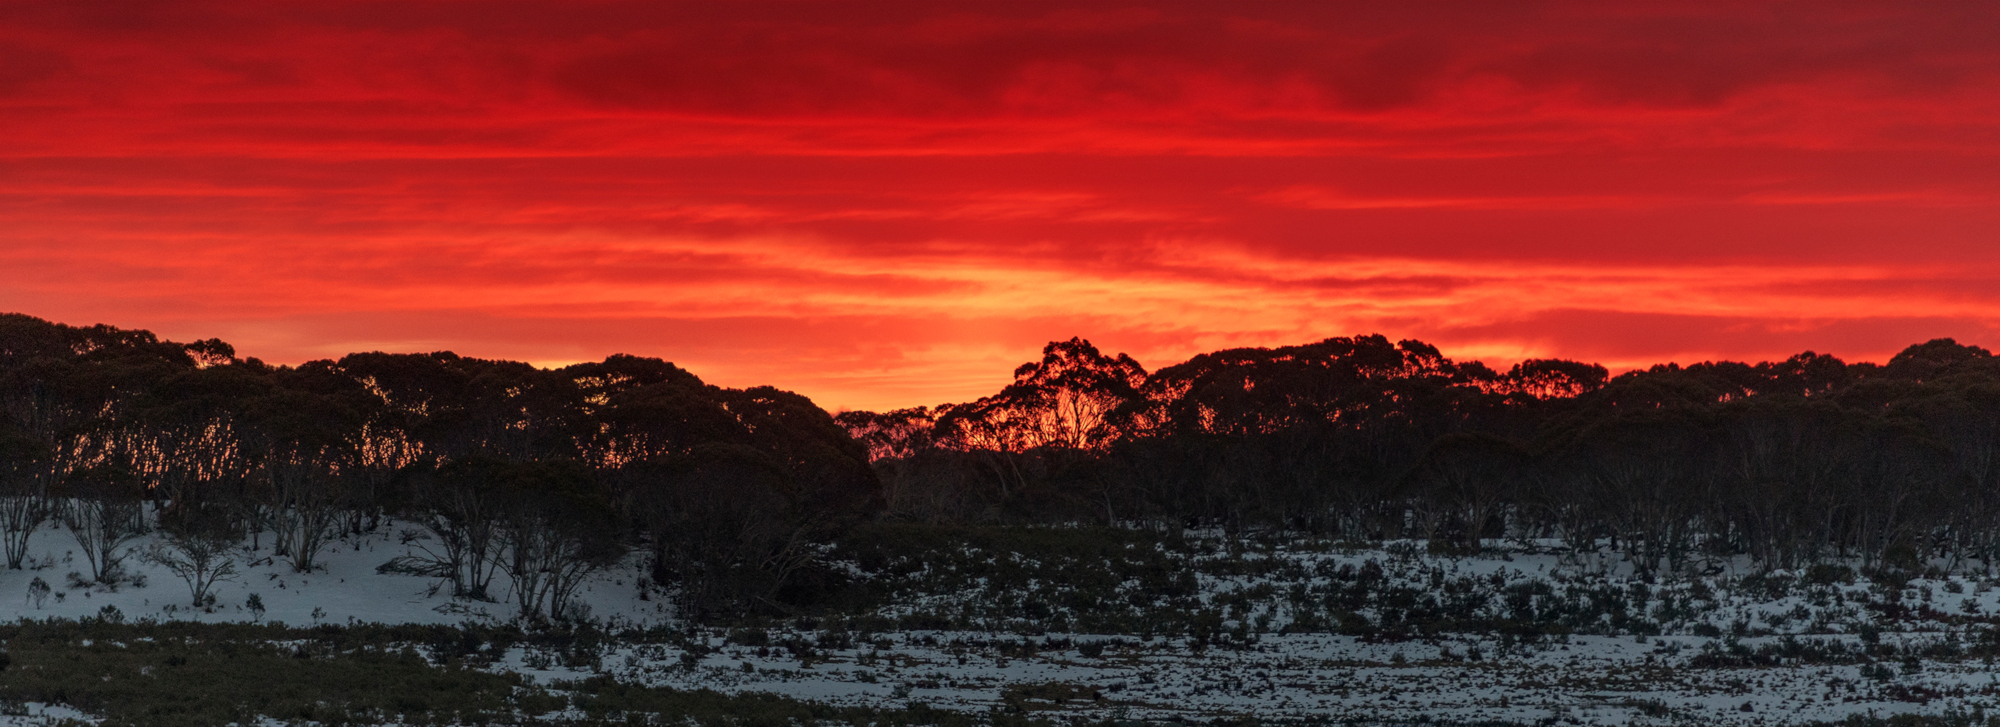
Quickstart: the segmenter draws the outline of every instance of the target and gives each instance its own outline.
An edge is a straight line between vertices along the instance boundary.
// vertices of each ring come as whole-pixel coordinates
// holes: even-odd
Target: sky
[[[1524,358],[1569,357],[1623,370],[1667,361],[1776,360],[1808,349],[1873,362],[1931,337],[2000,345],[2000,4],[1964,2],[1328,3],[507,2],[100,2],[0,3],[0,308],[66,323],[145,328],[177,341],[221,336],[245,355],[285,364],[361,351],[430,351],[558,365],[621,353],[666,358],[721,386],[777,385],[831,408],[878,409],[967,400],[995,392],[1048,341],[1081,336],[1157,369],[1204,351],[1381,332],[1501,368]]]

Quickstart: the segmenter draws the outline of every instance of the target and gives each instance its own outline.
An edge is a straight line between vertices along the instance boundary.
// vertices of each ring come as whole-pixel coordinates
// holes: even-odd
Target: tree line
[[[1150,372],[1125,355],[1107,355],[1081,339],[1052,343],[999,393],[972,402],[881,412],[844,412],[836,419],[871,451],[892,516],[932,522],[1083,522],[1287,530],[1358,540],[1414,538],[1462,551],[1497,537],[1558,539],[1580,554],[1609,547],[1643,572],[1713,568],[1720,558],[1746,554],[1770,568],[1845,559],[1870,567],[1992,569],[2000,548],[2000,358],[1945,338],[1910,347],[1885,364],[1855,363],[1808,351],[1780,362],[1665,364],[1612,377],[1604,367],[1564,360],[1528,360],[1500,373],[1478,362],[1455,362],[1422,342],[1361,335],[1298,346],[1220,350]]]
[[[143,554],[183,575],[199,604],[204,583],[231,576],[230,549],[248,543],[309,571],[333,541],[397,522],[412,550],[383,568],[438,577],[462,597],[513,601],[526,619],[568,618],[583,579],[636,551],[691,616],[792,610],[837,587],[841,573],[818,558],[847,526],[878,518],[941,524],[1057,524],[1281,530],[1354,540],[1411,538],[1462,551],[1499,537],[1559,540],[1579,555],[1609,548],[1640,569],[1689,571],[1738,554],[1778,568],[1846,558],[1872,567],[1992,569],[2000,531],[2000,358],[1944,339],[1913,346],[1881,366],[1807,352],[1780,362],[1661,365],[1612,377],[1601,365],[1529,359],[1504,371],[1450,359],[1428,344],[1367,336],[1207,353],[1154,371],[1078,339],[1052,343],[995,395],[960,404],[832,415],[790,391],[718,388],[665,361],[623,355],[555,369],[451,355],[362,353],[286,367],[238,357],[224,341],[169,342],[143,331],[66,325],[0,314],[0,553],[13,569],[31,560],[29,533],[54,520],[72,534],[93,580],[116,580],[124,559]],[[164,547],[136,554],[131,543],[149,530]]]
[[[879,509],[879,484],[862,446],[803,396],[767,387],[739,390],[716,387],[667,362],[624,355],[556,369],[452,355],[365,353],[285,367],[241,358],[222,340],[172,343],[147,332],[102,326],[73,327],[11,313],[0,317],[0,546],[11,569],[31,558],[29,533],[53,518],[72,533],[94,581],[116,580],[138,534],[156,529],[172,547],[152,555],[189,579],[199,605],[203,582],[230,575],[229,546],[268,547],[298,570],[311,571],[330,543],[395,519],[409,527],[416,555],[384,566],[440,577],[461,596],[516,602],[525,618],[564,618],[581,579],[636,550],[648,554],[654,579],[683,593],[683,605],[696,614],[779,603],[828,534]]]

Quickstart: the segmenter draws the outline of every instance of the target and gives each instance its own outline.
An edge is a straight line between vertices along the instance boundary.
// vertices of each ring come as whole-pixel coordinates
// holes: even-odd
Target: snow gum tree
[[[4,555],[9,569],[22,569],[26,557],[29,537],[49,516],[50,502],[44,487],[43,465],[47,458],[47,448],[32,438],[10,428],[0,430],[0,546],[4,546]]]
[[[278,552],[288,558],[297,572],[311,572],[317,565],[317,556],[339,533],[342,515],[337,508],[338,480],[327,473],[325,465],[314,457],[286,453],[265,463],[268,491],[272,504],[270,518]]]
[[[64,496],[58,511],[59,518],[75,539],[89,566],[92,579],[100,583],[115,578],[122,560],[130,554],[128,543],[145,532],[141,506],[143,487],[130,472],[122,468],[107,466],[94,466],[71,472],[63,481],[60,494]]]
[[[276,391],[249,404],[251,433],[248,438],[259,455],[253,491],[263,504],[262,510],[275,537],[278,553],[290,560],[295,570],[308,573],[317,566],[317,555],[338,535],[342,521],[342,484],[345,470],[351,469],[352,447],[346,434],[355,426],[356,414],[336,398],[307,390]]]
[[[500,518],[501,504],[495,481],[504,476],[508,463],[485,457],[471,457],[413,474],[412,506],[407,516],[423,529],[426,538],[413,543],[428,569],[451,579],[455,596],[489,601],[489,590],[494,577],[501,537]]]
[[[577,462],[564,460],[510,465],[498,483],[504,547],[495,555],[512,582],[512,594],[524,621],[559,620],[567,617],[575,590],[592,574],[616,563],[625,551],[618,538],[616,516],[607,493],[593,481],[590,470]]]
[[[143,557],[148,561],[167,569],[187,583],[195,608],[207,606],[212,599],[210,592],[216,584],[234,579],[238,572],[234,552],[238,542],[235,531],[220,507],[183,507],[177,509],[161,523],[161,541],[148,550]]]

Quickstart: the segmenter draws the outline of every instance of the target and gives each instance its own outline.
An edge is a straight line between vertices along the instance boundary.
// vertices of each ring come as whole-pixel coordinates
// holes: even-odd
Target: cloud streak
[[[1759,6],[1558,3],[1381,10],[1318,6],[956,4],[916,10],[906,4],[324,3],[265,8],[229,3],[22,4],[0,7],[0,306],[69,322],[146,326],[180,339],[224,335],[249,354],[287,363],[359,349],[430,350],[558,363],[624,352],[670,358],[717,382],[792,387],[830,406],[897,407],[987,394],[1044,341],[1083,335],[1157,366],[1212,347],[1284,344],[1370,331],[1428,339],[1463,357],[1570,356],[1629,366],[1670,359],[1783,357],[1806,347],[1866,360],[1939,334],[1989,344],[2000,319],[2000,178],[2000,53],[1981,32],[1999,18],[1984,6],[1872,3]]]

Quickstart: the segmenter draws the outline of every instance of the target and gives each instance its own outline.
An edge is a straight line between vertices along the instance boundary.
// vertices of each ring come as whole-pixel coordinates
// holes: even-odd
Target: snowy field
[[[2000,705],[1993,669],[1978,663],[1925,663],[1920,674],[1881,682],[1856,666],[1811,665],[1738,669],[1691,668],[1657,642],[1695,647],[1703,639],[1648,640],[1574,636],[1546,649],[1505,653],[1474,663],[1453,655],[1484,642],[1490,653],[1498,645],[1478,637],[1376,644],[1341,636],[1277,634],[1243,650],[1194,650],[1168,640],[1109,648],[1093,658],[1070,646],[1021,655],[1022,649],[977,645],[976,635],[898,633],[859,649],[826,651],[812,662],[772,657],[762,650],[721,644],[690,670],[674,651],[641,645],[608,652],[600,671],[618,679],[656,686],[774,693],[844,704],[898,707],[914,701],[948,709],[1057,711],[1096,718],[1193,719],[1254,715],[1265,718],[1541,722],[1588,724],[1788,724],[1838,720],[1854,714],[1967,713]],[[549,680],[578,679],[592,672],[550,669],[526,652],[516,652],[503,667]],[[1091,638],[1052,635],[1048,639],[1074,643]]]
[[[196,609],[185,581],[140,556],[156,542],[149,535],[130,542],[121,567],[126,576],[113,585],[86,583],[89,570],[72,537],[58,526],[46,525],[32,536],[26,570],[0,570],[0,620],[99,617],[108,606],[128,621],[266,622],[297,626],[358,623],[421,624],[499,623],[507,621],[518,610],[509,601],[485,602],[453,600],[449,584],[439,578],[377,573],[377,568],[394,557],[411,554],[410,547],[401,543],[404,529],[391,522],[375,532],[332,542],[318,560],[323,567],[310,574],[299,573],[272,552],[270,537],[264,537],[261,550],[242,549],[234,556],[240,574],[213,587],[214,605]],[[662,600],[641,600],[639,563],[635,557],[586,584],[581,595],[595,618],[637,625],[660,624],[669,609]],[[29,585],[39,578],[52,589],[38,604]],[[246,607],[253,594],[265,608],[261,614]],[[498,576],[496,593],[507,596],[505,574]]]
[[[850,619],[829,627],[802,621],[732,629],[694,629],[675,639],[618,641],[584,658],[515,645],[479,668],[520,673],[550,688],[598,676],[648,686],[781,695],[842,705],[899,708],[913,704],[980,713],[993,710],[1090,719],[1202,719],[1253,716],[1270,719],[1601,724],[1781,725],[1903,714],[2000,715],[1999,581],[1961,576],[1882,585],[1844,572],[1750,574],[1743,564],[1722,564],[1705,576],[1642,582],[1613,556],[1565,557],[1531,545],[1497,543],[1479,557],[1429,555],[1408,543],[1369,548],[1253,546],[1216,539],[1176,556],[1195,589],[1185,602],[1213,614],[1213,627],[1200,634],[1049,631],[1021,619],[983,618],[985,606],[1024,597],[1075,603],[1061,577],[1035,577],[1018,589],[925,566],[922,579],[906,578],[872,620]],[[213,606],[194,609],[182,580],[134,555],[126,561],[128,577],[115,586],[87,584],[70,574],[85,570],[67,533],[49,528],[35,534],[32,569],[0,572],[0,618],[272,622],[298,626],[359,623],[504,624],[514,612],[501,580],[499,602],[455,600],[440,579],[377,573],[378,565],[410,551],[393,525],[329,548],[323,571],[301,575],[266,550],[240,553],[241,575],[217,587]],[[580,592],[592,618],[612,629],[671,626],[671,593],[642,589],[643,563],[636,557],[598,576]],[[1128,609],[1137,619],[1161,612],[1137,579],[1111,587],[1103,609]],[[0,724],[40,724],[76,713],[28,704],[30,714],[0,715]],[[956,612],[977,627],[912,628],[904,618]],[[39,599],[30,594],[36,578],[52,588]],[[989,566],[1007,556],[974,554]],[[877,576],[850,563],[859,578]]]
[[[693,651],[631,645],[609,652],[593,671],[641,684],[735,692],[770,692],[842,704],[892,706],[918,702],[941,708],[1059,713],[1090,718],[1201,719],[1253,716],[1276,719],[1542,723],[1771,725],[1837,721],[1853,716],[2000,714],[2000,673],[1993,665],[1990,630],[2000,599],[1995,582],[1966,579],[1914,580],[1891,594],[1865,580],[1808,584],[1780,573],[1754,580],[1726,575],[1654,584],[1629,603],[1630,629],[1610,628],[1608,612],[1598,626],[1607,633],[1520,637],[1471,631],[1359,636],[1284,632],[1294,609],[1285,597],[1268,595],[1223,624],[1225,630],[1261,622],[1246,638],[1215,640],[1099,634],[938,631],[902,631],[862,634],[791,630],[707,635]],[[1464,600],[1483,602],[1473,610],[1497,618],[1524,604],[1548,609],[1644,585],[1620,576],[1616,562],[1514,552],[1476,558],[1425,556],[1403,549],[1274,551],[1250,556],[1291,561],[1260,576],[1199,576],[1203,601],[1244,603],[1239,595],[1338,584],[1317,574],[1381,568],[1377,590],[1393,594],[1395,585],[1449,592],[1479,583]],[[546,669],[548,657],[519,651],[502,666],[549,681],[576,680],[587,672]],[[930,593],[927,600],[948,603],[993,597],[975,587],[962,593]],[[1225,557],[1218,549],[1203,559],[1231,560],[1239,571],[1245,554]],[[1538,599],[1506,598],[1508,593],[1544,593]]]

